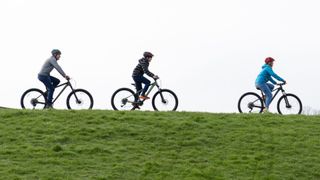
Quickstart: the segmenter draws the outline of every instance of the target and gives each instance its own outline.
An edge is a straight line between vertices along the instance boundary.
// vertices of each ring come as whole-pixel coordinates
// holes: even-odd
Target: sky
[[[155,55],[149,67],[150,71],[158,75],[161,80],[162,87],[173,90],[179,97],[178,111],[224,112],[237,112],[237,101],[242,94],[249,91],[257,92],[254,83],[266,57],[272,56],[275,60],[274,71],[288,82],[284,90],[299,96],[304,106],[316,110],[320,110],[320,87],[319,83],[320,45],[319,1],[315,0],[218,0],[119,0],[115,1],[107,0],[0,0],[0,63],[0,76],[2,84],[0,90],[0,106],[20,108],[20,97],[25,90],[34,87],[44,89],[43,84],[36,78],[44,61],[50,57],[50,52],[54,47],[62,50],[62,57],[58,62],[69,76],[76,87],[87,89],[93,96],[95,102],[94,109],[111,109],[110,99],[113,92],[121,87],[130,87],[132,71],[145,51],[150,51]],[[61,97],[55,105],[56,108],[66,108],[65,97]],[[63,77],[54,70],[51,74],[63,81]],[[152,110],[150,102],[146,103],[143,110]],[[271,103],[271,111],[276,109],[276,103]]]

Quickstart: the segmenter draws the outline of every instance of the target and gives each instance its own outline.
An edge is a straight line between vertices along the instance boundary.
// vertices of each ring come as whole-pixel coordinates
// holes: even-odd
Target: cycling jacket
[[[273,77],[278,80],[284,82],[286,81],[273,72],[272,68],[267,64],[266,64],[262,66],[262,70],[258,76],[255,82],[257,84],[262,84],[267,82],[270,81],[274,84],[276,84],[276,81],[271,77]]]

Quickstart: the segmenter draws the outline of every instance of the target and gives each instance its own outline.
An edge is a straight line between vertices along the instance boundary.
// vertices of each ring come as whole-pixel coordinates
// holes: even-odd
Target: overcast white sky
[[[145,50],[153,52],[155,56],[150,66],[150,70],[161,77],[163,87],[175,91],[180,101],[178,109],[184,111],[237,112],[237,101],[245,91],[255,91],[254,82],[257,75],[260,71],[265,57],[270,56],[276,59],[274,71],[288,82],[286,90],[299,96],[304,106],[320,109],[319,67],[320,63],[320,22],[320,1],[314,0],[204,0],[97,0],[0,0],[0,7],[0,75],[1,79],[0,98],[0,106],[20,108],[20,97],[25,90],[32,87],[45,88],[36,77],[45,59],[49,58],[52,47],[60,49],[63,53],[59,63],[67,74],[75,80],[77,87],[89,90],[94,97],[96,109],[111,109],[110,98],[113,92],[120,87],[130,87],[132,71]],[[60,99],[55,107],[66,108],[65,99]],[[61,79],[63,79],[56,71],[51,74]],[[276,102],[270,106],[275,107]]]

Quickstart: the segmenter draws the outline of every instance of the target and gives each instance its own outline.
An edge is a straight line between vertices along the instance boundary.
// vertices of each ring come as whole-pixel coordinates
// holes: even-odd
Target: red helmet
[[[271,62],[276,61],[271,57],[267,57],[265,60],[266,65],[267,64]]]

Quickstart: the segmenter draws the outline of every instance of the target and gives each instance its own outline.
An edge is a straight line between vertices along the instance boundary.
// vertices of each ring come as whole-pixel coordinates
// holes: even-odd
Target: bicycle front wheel
[[[111,98],[111,104],[113,109],[116,110],[130,110],[134,109],[134,105],[135,105],[137,99],[138,99],[135,94],[134,91],[128,88],[121,88],[117,90],[113,93],[113,94]]]
[[[178,105],[178,99],[176,95],[173,91],[166,89],[162,89],[154,94],[152,101],[152,105],[154,109],[154,110],[159,111],[174,111],[177,109]]]
[[[34,88],[33,88],[24,92],[22,96],[21,97],[20,103],[22,108],[25,109],[44,109],[46,105],[47,101],[47,99],[42,91],[38,89]]]
[[[70,109],[80,110],[83,109],[92,109],[93,105],[93,99],[90,93],[87,91],[83,89],[77,89],[73,91],[68,95],[66,102],[67,104],[67,108]]]
[[[240,113],[261,113],[263,110],[264,106],[262,98],[257,94],[253,92],[250,92],[243,94],[240,98],[238,102],[238,109]]]
[[[277,108],[279,113],[282,114],[286,115],[293,114],[301,114],[302,110],[302,104],[300,100],[296,95],[292,94],[285,94],[287,95],[283,95],[278,101]]]

